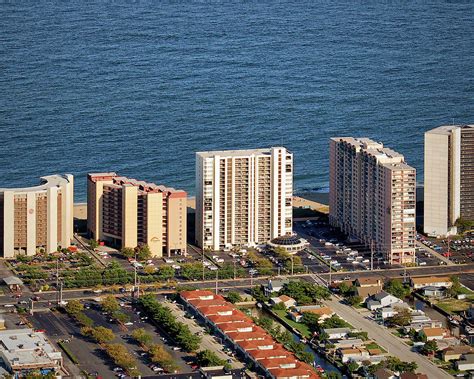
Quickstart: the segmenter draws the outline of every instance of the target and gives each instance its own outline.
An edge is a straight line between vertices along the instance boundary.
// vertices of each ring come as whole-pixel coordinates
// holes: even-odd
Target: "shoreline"
[[[293,208],[307,208],[326,213],[328,213],[329,207],[328,208],[329,200],[329,193],[317,192],[303,192],[293,196]],[[79,220],[87,220],[87,202],[75,202],[73,208],[73,215],[74,219]],[[195,207],[195,196],[191,197],[187,197],[187,201],[188,213],[194,213]]]

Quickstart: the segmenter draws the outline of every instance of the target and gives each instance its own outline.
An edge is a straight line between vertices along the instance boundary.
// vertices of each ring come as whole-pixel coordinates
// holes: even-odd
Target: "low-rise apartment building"
[[[0,253],[3,258],[12,258],[18,255],[34,255],[38,252],[52,253],[60,247],[64,248],[70,246],[73,235],[73,221],[74,181],[72,175],[54,175],[41,177],[41,181],[38,186],[21,188],[0,188]]]
[[[383,146],[384,145],[367,138],[338,137],[330,140],[330,213],[329,218],[331,225],[338,227],[344,232],[359,239],[363,243],[373,248],[376,253],[382,253],[390,264],[410,264],[415,262],[415,214],[416,170],[405,162],[403,155]]]
[[[271,379],[286,379],[290,378],[307,379],[315,379],[320,378],[311,366],[298,360],[293,353],[285,349],[284,346],[275,341],[265,330],[255,324],[252,319],[236,308],[222,297],[209,291],[197,290],[193,291],[184,291],[179,294],[185,303],[189,311],[197,315],[206,323],[209,328],[219,334],[225,344],[229,344],[245,358],[246,362],[252,362],[256,369]]]
[[[186,254],[187,232],[187,195],[185,191],[124,177],[112,172],[110,173],[92,173],[88,175],[88,207],[87,224],[90,237],[101,241],[105,241],[119,248],[125,247],[134,248],[142,244],[148,245],[154,257],[169,256],[176,254]]]

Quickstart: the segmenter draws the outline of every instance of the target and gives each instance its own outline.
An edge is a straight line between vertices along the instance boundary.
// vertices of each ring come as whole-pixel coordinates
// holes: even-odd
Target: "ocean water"
[[[324,190],[328,184],[328,139],[335,135],[369,136],[405,154],[407,162],[418,168],[418,182],[423,180],[423,131],[444,124],[474,122],[474,2],[339,2],[298,0],[285,2],[224,2],[216,1],[42,2],[13,1],[0,3],[0,186],[24,186],[36,183],[38,176],[66,172],[76,175],[76,201],[85,201],[86,173],[98,171],[112,171],[194,192],[194,152],[203,150],[251,148],[283,144],[292,150],[295,156],[295,186],[297,190]]]

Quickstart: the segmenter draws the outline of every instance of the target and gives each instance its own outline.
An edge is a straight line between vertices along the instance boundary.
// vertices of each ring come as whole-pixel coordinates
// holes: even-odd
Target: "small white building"
[[[451,279],[448,277],[418,277],[414,278],[411,278],[410,281],[412,288],[416,290],[419,289],[426,287],[443,287],[450,288],[452,285]]]
[[[474,370],[474,354],[466,354],[468,355],[463,355],[461,359],[455,363],[456,369],[460,371],[463,371]]]
[[[323,329],[323,333],[327,334],[329,340],[343,339],[347,337],[351,331],[351,329],[349,328],[326,328],[328,329]]]
[[[271,298],[270,301],[270,303],[274,305],[282,303],[284,304],[287,309],[296,305],[296,300],[286,295],[282,295],[280,296]]]
[[[385,307],[395,304],[399,304],[404,302],[402,300],[384,291],[382,291],[367,299],[366,304],[368,309],[373,311],[374,310]]]

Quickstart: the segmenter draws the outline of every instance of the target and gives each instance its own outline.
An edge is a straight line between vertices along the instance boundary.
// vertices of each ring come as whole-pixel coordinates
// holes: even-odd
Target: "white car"
[[[182,268],[178,265],[172,265],[171,267],[176,270],[178,270]]]
[[[208,269],[212,271],[215,271],[219,269],[215,266],[213,265],[210,265],[209,267],[208,265]]]

